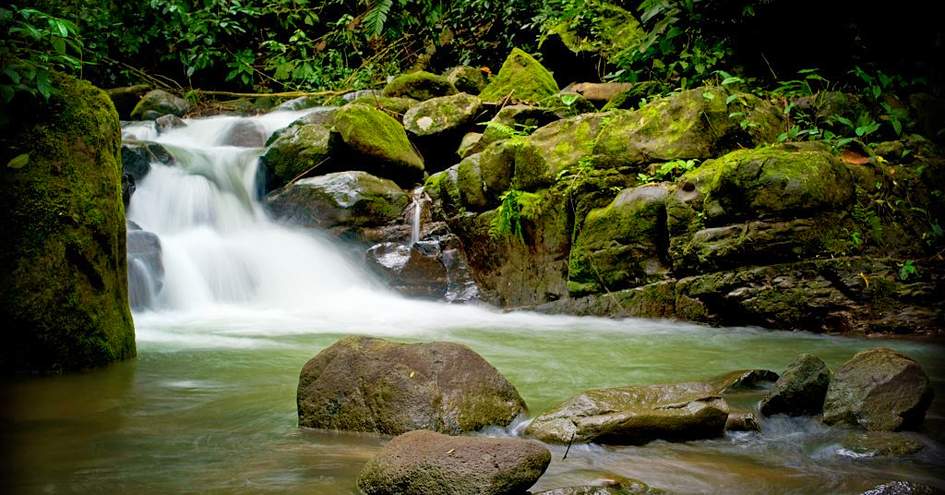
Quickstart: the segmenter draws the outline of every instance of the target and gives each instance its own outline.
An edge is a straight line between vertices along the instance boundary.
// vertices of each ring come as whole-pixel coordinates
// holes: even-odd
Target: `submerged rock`
[[[760,426],[754,414],[747,412],[733,412],[728,415],[725,425],[725,431],[760,431]]]
[[[300,427],[306,427],[353,431],[364,431],[395,435],[418,429],[428,429],[451,434],[473,431],[492,425],[506,426],[519,414],[525,412],[525,405],[515,388],[495,368],[466,346],[444,342],[404,344],[366,337],[350,337],[340,340],[311,359],[301,371],[297,396]]]
[[[240,119],[233,123],[226,131],[220,142],[223,146],[232,146],[256,148],[263,147],[268,137],[264,128],[258,123],[251,119]]]
[[[551,454],[545,447],[536,442],[511,438],[457,437],[427,431],[413,431],[393,438],[362,470],[357,481],[358,487],[367,495],[518,495],[526,492],[544,472],[551,460]]]
[[[504,62],[498,73],[482,91],[479,96],[483,101],[498,102],[508,98],[514,102],[524,103],[541,104],[555,95],[559,91],[559,87],[551,73],[529,54],[518,48],[514,48]]]
[[[409,196],[392,181],[376,177],[361,171],[348,171],[328,174],[299,180],[287,187],[266,197],[266,205],[276,218],[303,226],[331,230],[341,237],[357,237],[356,230],[360,228],[381,226],[400,218],[409,201]]]
[[[411,185],[421,180],[424,174],[424,162],[412,146],[401,123],[381,111],[369,106],[360,104],[350,104],[338,109],[333,120],[335,130],[351,155],[348,159],[355,165],[379,176],[391,179],[403,186]]]
[[[924,447],[922,443],[901,433],[885,432],[873,431],[875,432],[858,432],[850,433],[841,443],[843,447],[855,456],[864,457],[900,457],[910,455],[921,451]]]
[[[174,157],[161,145],[157,143],[133,141],[129,141],[121,144],[121,161],[123,172],[133,178],[136,183],[141,182],[149,173],[153,162],[161,163],[167,165],[175,163]]]
[[[824,406],[824,422],[828,424],[842,424],[856,426],[872,431],[893,431],[915,429],[922,425],[926,412],[932,401],[933,393],[928,376],[917,362],[898,352],[885,348],[877,348],[860,352],[837,369],[827,391]]]
[[[47,373],[94,367],[135,356],[135,333],[128,302],[127,287],[125,222],[121,193],[120,131],[118,117],[107,95],[87,82],[54,73],[51,83],[57,90],[46,103],[34,102],[29,112],[11,108],[20,114],[6,140],[12,146],[0,148],[0,163],[5,164],[0,177],[2,214],[0,225],[5,240],[0,246],[0,315],[4,324],[5,341],[0,352],[0,370]]]
[[[682,441],[722,436],[729,411],[728,406],[711,385],[702,383],[681,383],[676,384],[632,386],[617,388],[589,390],[568,400],[535,418],[525,431],[526,435],[548,442],[558,443],[585,442],[628,444],[639,444],[659,439]]]
[[[184,127],[187,125],[179,116],[168,114],[157,118],[154,123],[155,127],[159,134],[162,134],[175,128]]]
[[[533,495],[667,495],[665,491],[651,487],[641,481],[620,476],[614,476],[613,479],[603,480],[604,482],[599,484],[559,488],[536,493]]]
[[[831,378],[830,371],[821,359],[810,354],[802,354],[797,358],[784,370],[771,391],[767,393],[761,402],[760,410],[763,415],[768,416],[779,414],[786,414],[792,416],[813,415],[820,414],[823,408],[825,395]]]
[[[139,101],[130,114],[133,119],[146,120],[152,120],[164,115],[169,114],[179,117],[183,116],[190,108],[190,104],[185,100],[163,90],[155,89],[144,95]]]
[[[422,101],[437,97],[451,95],[457,92],[452,83],[445,77],[422,71],[401,74],[388,83],[383,90],[383,96],[390,97],[404,97]]]

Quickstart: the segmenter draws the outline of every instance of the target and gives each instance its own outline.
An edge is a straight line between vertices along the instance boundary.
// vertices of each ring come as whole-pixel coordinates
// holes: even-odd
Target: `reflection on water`
[[[10,401],[2,411],[3,443],[11,452],[8,493],[177,493],[182,492],[352,494],[359,468],[386,440],[374,435],[303,431],[296,428],[295,394],[298,372],[306,360],[338,338],[339,334],[288,332],[221,331],[186,327],[194,342],[186,345],[176,338],[139,342],[140,359],[85,374],[19,380],[3,385],[3,396]],[[835,367],[858,350],[885,344],[917,357],[935,381],[938,397],[926,423],[931,435],[916,435],[926,446],[923,452],[905,461],[850,457],[837,448],[844,431],[825,427],[813,420],[778,418],[767,422],[761,434],[741,433],[714,440],[676,444],[660,442],[634,447],[576,445],[562,462],[563,447],[553,446],[554,462],[536,487],[543,489],[578,484],[609,473],[638,478],[654,486],[682,493],[853,493],[890,479],[909,479],[944,485],[935,475],[945,464],[941,445],[929,438],[941,436],[944,370],[938,346],[906,341],[869,341],[741,329],[717,329],[628,319],[594,328],[540,330],[537,326],[443,330],[436,338],[466,343],[489,360],[517,386],[534,414],[584,388],[703,379],[734,369],[752,367],[782,368],[799,352],[813,352]],[[241,346],[212,346],[217,332],[232,334]],[[183,335],[172,328],[142,328],[142,335]],[[732,402],[750,406],[758,397],[747,394]],[[429,334],[400,340],[429,340]]]

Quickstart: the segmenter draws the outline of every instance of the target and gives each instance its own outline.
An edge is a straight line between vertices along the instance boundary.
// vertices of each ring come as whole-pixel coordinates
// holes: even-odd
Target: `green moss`
[[[298,176],[323,163],[331,155],[333,142],[329,127],[316,124],[309,124],[289,128],[274,141],[261,159],[267,170],[267,189],[271,190],[279,188]]]
[[[377,175],[392,179],[401,184],[410,184],[422,178],[424,171],[424,161],[413,148],[402,125],[387,114],[367,105],[353,104],[344,106],[336,112],[333,122],[336,130],[347,147],[357,155],[373,162],[376,166]]]
[[[417,104],[417,100],[411,98],[401,97],[375,96],[368,95],[359,97],[350,102],[350,104],[362,104],[371,106],[384,111],[399,119],[411,108]]]
[[[451,95],[456,93],[456,89],[447,78],[424,71],[418,71],[400,75],[387,84],[382,92],[383,96],[392,97],[404,97],[422,101],[437,97]]]
[[[558,36],[568,49],[577,54],[588,53],[597,53],[607,60],[615,60],[626,51],[638,49],[645,33],[637,19],[628,11],[611,3],[599,1],[587,1],[583,6],[582,18],[587,19],[587,25],[575,25],[574,20],[566,20],[550,28],[548,34]]]
[[[591,154],[596,137],[607,114],[585,114],[579,116],[561,120],[543,127],[524,139],[523,144],[516,154],[514,181],[516,187],[526,190],[532,190],[551,185],[564,170],[575,171],[581,161],[587,159]]]
[[[503,64],[499,72],[480,94],[482,101],[497,102],[510,97],[512,101],[539,104],[558,93],[559,88],[551,73],[529,54],[515,47]]]
[[[479,111],[481,104],[479,98],[463,93],[455,95],[433,98],[418,104],[409,110],[404,117],[403,121],[407,131],[416,136],[431,136],[459,129],[470,124]]]
[[[107,94],[85,82],[57,74],[54,82],[61,90],[39,108],[33,108],[6,139],[10,146],[3,146],[2,164],[23,153],[29,153],[29,162],[17,169],[6,167],[0,174],[4,215],[0,227],[7,241],[0,250],[0,264],[4,278],[0,285],[0,306],[9,338],[2,352],[0,367],[8,369],[51,372],[96,366],[135,356],[134,328],[128,305],[125,242],[125,220],[121,196],[120,133],[117,114]]]

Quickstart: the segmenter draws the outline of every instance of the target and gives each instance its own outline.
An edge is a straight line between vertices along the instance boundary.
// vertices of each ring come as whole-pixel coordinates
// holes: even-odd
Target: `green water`
[[[360,468],[386,441],[375,435],[303,431],[297,428],[295,392],[300,367],[341,334],[309,333],[240,337],[237,343],[218,344],[212,328],[198,335],[191,329],[169,332],[181,339],[139,339],[139,359],[93,372],[57,377],[19,379],[3,384],[2,441],[7,455],[3,475],[5,493],[269,493],[356,494],[355,479]],[[485,357],[516,385],[533,414],[585,388],[705,379],[730,370],[753,367],[779,370],[800,352],[813,352],[834,367],[860,350],[881,345],[896,348],[920,361],[935,383],[938,395],[925,423],[928,431],[915,437],[927,445],[923,452],[906,460],[856,459],[839,454],[835,444],[841,432],[808,420],[777,419],[767,422],[763,433],[730,435],[722,439],[678,444],[656,442],[640,447],[575,446],[564,461],[562,448],[552,447],[554,461],[533,490],[578,484],[608,473],[633,477],[678,493],[856,493],[890,479],[909,479],[945,486],[941,479],[944,369],[939,345],[917,342],[848,339],[745,329],[714,329],[680,324],[631,320],[622,323],[543,331],[532,328],[461,329],[399,339],[407,341],[438,339],[465,343]]]

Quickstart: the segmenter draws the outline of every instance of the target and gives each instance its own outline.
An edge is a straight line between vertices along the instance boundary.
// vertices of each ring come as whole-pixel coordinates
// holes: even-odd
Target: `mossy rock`
[[[539,129],[524,139],[516,157],[515,176],[516,187],[526,190],[533,190],[553,184],[561,173],[566,170],[575,172],[582,166],[592,168],[597,166],[591,159],[591,154],[595,144],[595,139],[609,114],[583,114],[582,115],[554,122]]]
[[[602,111],[608,111],[621,109],[626,110],[633,110],[637,108],[641,102],[649,99],[655,96],[659,96],[668,91],[664,83],[657,81],[641,81],[643,82],[633,83],[630,88],[615,95],[603,106]]]
[[[106,90],[115,107],[120,119],[127,120],[131,118],[131,113],[143,95],[152,89],[151,85],[143,84],[113,88]]]
[[[456,152],[459,158],[465,158],[477,152],[481,151],[481,142],[483,137],[483,133],[471,132],[466,132],[461,139],[460,144]]]
[[[484,124],[483,135],[479,145],[479,151],[486,146],[497,141],[523,135],[531,134],[535,130],[560,119],[554,112],[546,108],[528,105],[515,104],[505,106],[488,122]]]
[[[485,73],[480,68],[465,66],[458,66],[450,69],[444,74],[448,81],[453,84],[458,91],[467,93],[473,95],[478,95],[488,83],[488,80]]]
[[[327,174],[300,180],[266,198],[267,206],[276,218],[306,227],[344,230],[385,225],[400,218],[409,201],[409,196],[391,180],[379,178],[362,171],[347,171]]]
[[[558,93],[559,88],[552,74],[530,55],[519,48],[514,48],[503,64],[498,73],[482,91],[479,96],[483,101],[496,102],[509,98],[514,102],[536,104],[541,104]]]
[[[852,201],[854,189],[851,173],[829,152],[817,149],[796,149],[789,147],[772,147],[735,151],[714,160],[707,161],[694,170],[687,173],[677,180],[680,200],[694,205],[695,209],[702,212],[707,227],[744,219],[790,218],[815,212],[845,209]]]
[[[260,160],[266,168],[266,189],[269,191],[281,188],[292,180],[322,164],[330,157],[334,147],[334,139],[330,128],[324,125],[316,124],[306,124],[298,126],[293,125],[286,129],[269,147]]]
[[[722,435],[729,410],[728,406],[711,385],[702,383],[645,385],[603,389],[588,390],[556,406],[535,418],[525,431],[525,435],[547,442],[555,443],[586,442],[627,444],[640,444],[658,439],[679,441],[718,437]]]
[[[121,187],[120,134],[118,117],[107,94],[84,81],[58,74],[52,79],[57,90],[46,103],[36,103],[31,112],[24,112],[12,133],[5,140],[0,162],[6,164],[1,172],[3,215],[0,226],[6,240],[0,250],[3,280],[0,284],[0,306],[8,338],[0,354],[0,367],[8,371],[55,372],[99,366],[135,356],[135,339],[127,292],[125,221]]]
[[[517,416],[525,411],[525,404],[512,384],[478,354],[460,344],[444,342],[405,344],[367,337],[349,337],[340,340],[311,359],[301,370],[297,395],[299,424],[303,427],[372,432],[395,435],[418,429],[427,429],[450,434],[475,431],[491,425],[506,426]]]
[[[481,212],[498,206],[500,197],[511,185],[515,154],[517,149],[515,145],[506,141],[500,141],[490,145],[483,151],[464,158],[460,163],[429,177],[424,188],[431,196],[448,214],[453,215],[463,212]]]
[[[138,102],[130,114],[131,118],[142,120],[153,120],[163,115],[169,114],[181,117],[190,109],[190,104],[185,100],[163,90],[155,89],[145,94]]]
[[[416,99],[404,97],[394,97],[375,95],[366,95],[353,99],[350,104],[362,104],[372,106],[389,114],[400,121],[407,112],[407,111],[419,103]]]
[[[575,54],[593,53],[608,61],[617,60],[620,56],[633,50],[638,50],[641,42],[645,39],[646,34],[636,17],[628,11],[612,3],[596,0],[583,3],[584,17],[590,20],[582,26],[570,20],[566,20],[550,27],[544,36],[557,36],[565,46]]]
[[[551,453],[538,442],[512,438],[457,437],[421,430],[403,434],[390,441],[361,471],[356,484],[365,495],[523,495],[544,472],[551,460]]]
[[[642,285],[665,278],[669,272],[666,250],[665,201],[668,191],[665,186],[654,184],[625,190],[607,207],[593,210],[589,213],[576,237],[569,258],[568,287],[571,296],[580,296],[591,293],[618,290]]]
[[[427,100],[431,98],[456,94],[457,90],[446,77],[423,71],[401,74],[389,82],[383,90],[382,95],[388,97],[403,97],[421,101]]]
[[[917,362],[905,355],[887,348],[875,348],[857,354],[838,368],[827,392],[824,407],[824,422],[828,424],[841,424],[858,427],[871,431],[894,431],[916,429],[920,427],[933,398],[933,392],[928,376]]]
[[[358,164],[376,175],[391,179],[404,186],[411,185],[421,180],[424,174],[424,162],[411,144],[402,125],[387,114],[370,106],[359,104],[350,104],[338,109],[333,118],[334,128],[351,155],[349,159],[353,162],[363,162]]]
[[[460,93],[455,95],[432,98],[416,105],[406,112],[403,121],[406,130],[413,135],[421,137],[443,135],[463,129],[471,123],[481,108],[481,101],[477,97],[464,93]]]
[[[319,125],[329,127],[331,126],[335,112],[337,111],[337,107],[323,107],[313,110],[300,117],[285,127],[277,130],[270,135],[265,142],[265,146],[271,146],[280,136],[294,128],[306,125]]]
[[[815,415],[822,411],[825,396],[831,377],[830,371],[824,362],[819,358],[810,354],[802,354],[792,361],[780,375],[773,388],[761,401],[760,410],[763,415],[768,416],[779,414],[786,414],[792,416]]]
[[[597,138],[594,149],[597,161],[604,167],[637,166],[650,162],[695,159],[707,159],[743,145],[753,146],[773,140],[772,134],[783,126],[783,119],[770,104],[748,94],[732,93],[717,87],[704,87],[685,91],[652,101],[635,111],[614,111]]]

